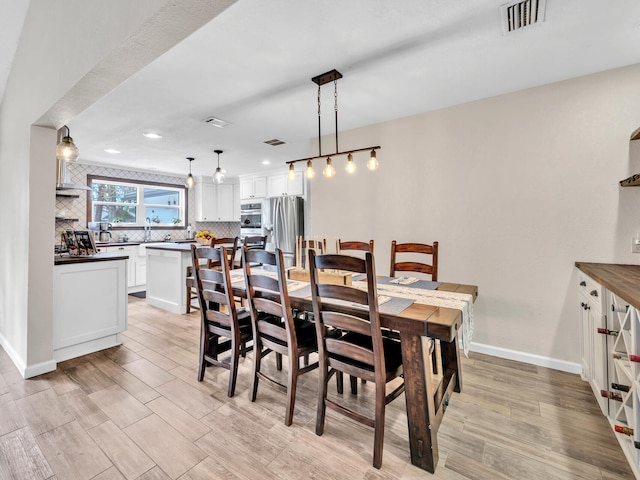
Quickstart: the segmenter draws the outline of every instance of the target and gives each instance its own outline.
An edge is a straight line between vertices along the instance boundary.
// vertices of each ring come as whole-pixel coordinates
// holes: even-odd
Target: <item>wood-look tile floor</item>
[[[410,465],[404,397],[395,400],[387,409],[383,465],[381,471],[371,467],[373,431],[328,411],[324,436],[315,436],[316,372],[301,376],[293,426],[284,426],[285,394],[261,382],[256,403],[249,402],[250,356],[241,361],[235,398],[226,397],[228,372],[222,368],[209,367],[202,383],[196,381],[198,358],[199,312],[178,316],[146,305],[145,300],[129,297],[129,325],[121,346],[61,363],[57,371],[23,381],[4,351],[0,349],[0,479],[234,479],[468,479],[633,479],[633,474],[588,385],[575,375],[476,354],[463,361],[463,393],[453,395],[438,435],[440,458],[435,475]],[[349,398],[366,408],[371,406],[371,384],[360,385],[359,396]],[[266,363],[272,369],[275,361],[267,356]]]

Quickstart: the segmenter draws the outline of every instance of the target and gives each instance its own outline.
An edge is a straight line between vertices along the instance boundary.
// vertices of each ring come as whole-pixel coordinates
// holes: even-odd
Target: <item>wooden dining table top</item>
[[[426,336],[447,342],[454,340],[462,323],[462,314],[459,309],[436,306],[415,302],[397,314],[380,312],[380,322],[382,327],[415,335]],[[472,296],[474,302],[478,296],[478,286],[448,282],[443,282],[435,290],[442,291],[467,294]],[[304,297],[297,295],[295,290],[289,293],[292,306],[299,310],[312,311],[314,306],[309,296]],[[335,310],[347,313],[357,313],[362,311],[356,307],[341,305],[332,305]],[[244,284],[233,283],[234,295],[246,298]]]

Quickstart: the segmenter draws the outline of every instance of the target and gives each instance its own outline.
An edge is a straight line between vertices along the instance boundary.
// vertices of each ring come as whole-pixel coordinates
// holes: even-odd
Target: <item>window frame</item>
[[[160,230],[184,230],[188,224],[188,190],[185,185],[123,178],[119,177],[111,177],[87,174],[87,184],[90,190],[86,194],[86,216],[87,222],[93,222],[93,204],[92,195],[94,182],[105,183],[109,183],[128,184],[140,188],[143,193],[144,188],[149,186],[163,188],[168,188],[182,191],[182,195],[184,199],[184,218],[181,218],[182,223],[178,225],[170,225],[166,224],[160,225],[152,223],[150,228]],[[111,230],[144,230],[145,225],[137,223],[135,225],[131,224],[124,225],[112,224]],[[135,203],[136,207],[142,208],[146,208],[146,204]]]

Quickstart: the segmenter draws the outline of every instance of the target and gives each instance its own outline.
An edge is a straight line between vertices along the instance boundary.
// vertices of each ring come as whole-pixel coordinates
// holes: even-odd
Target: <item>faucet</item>
[[[150,217],[146,217],[146,221],[144,229],[145,231],[144,238],[144,242],[149,242],[150,240],[150,236],[151,230],[150,232],[151,221]]]

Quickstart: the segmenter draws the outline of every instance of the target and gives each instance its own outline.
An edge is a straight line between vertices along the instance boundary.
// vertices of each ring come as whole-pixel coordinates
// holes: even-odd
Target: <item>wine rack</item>
[[[609,329],[608,344],[609,355],[608,360],[608,417],[626,457],[637,473],[640,465],[640,341],[640,315],[637,309],[610,291],[607,291],[607,328]]]

